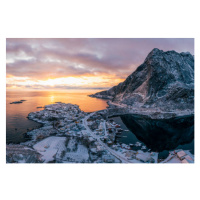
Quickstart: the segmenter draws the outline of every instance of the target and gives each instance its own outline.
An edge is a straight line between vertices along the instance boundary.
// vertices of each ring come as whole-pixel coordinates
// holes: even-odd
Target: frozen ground
[[[66,137],[59,137],[51,136],[37,143],[33,146],[34,149],[42,155],[42,159],[43,159],[45,163],[55,160],[55,158],[56,154],[61,152],[65,150],[66,147],[65,146]]]
[[[189,150],[176,150],[175,152],[171,151],[169,156],[163,161],[160,163],[194,163],[194,155],[191,154]]]
[[[169,156],[164,161],[158,159],[158,153],[154,152],[144,152],[145,146],[141,147],[141,150],[135,151],[131,150],[130,146],[123,144],[112,144],[112,140],[118,125],[108,123],[98,112],[89,113],[85,113],[80,110],[78,106],[65,104],[54,104],[45,107],[45,110],[29,114],[30,119],[41,119],[44,121],[48,121],[39,129],[35,129],[27,134],[31,135],[32,140],[21,144],[22,145],[7,145],[6,158],[8,163],[18,162],[31,163],[42,162],[47,163],[51,162],[62,163],[137,163],[194,163],[194,156],[188,151],[179,150],[175,152],[170,152]],[[97,123],[97,128],[90,128],[92,122]],[[141,146],[142,143],[137,142],[134,146]],[[103,111],[102,115],[105,115]]]
[[[76,151],[66,152],[67,153],[63,156],[62,161],[62,162],[79,163],[84,163],[89,161],[89,156],[87,147],[83,146],[85,145],[79,144],[77,145],[77,149]]]
[[[41,154],[40,154],[36,151],[31,148],[29,148],[23,145],[13,145],[11,144],[6,146],[6,162],[9,163],[38,163],[42,162]]]

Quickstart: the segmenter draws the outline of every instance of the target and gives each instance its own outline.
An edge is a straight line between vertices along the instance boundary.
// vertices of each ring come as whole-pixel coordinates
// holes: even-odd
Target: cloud
[[[153,48],[158,48],[165,51],[170,50],[174,50],[178,52],[188,51],[194,54],[194,39],[186,39],[182,38],[178,39],[174,38],[130,38],[108,38],[100,39],[96,38],[76,39],[64,39],[60,38],[56,39],[21,39],[9,38],[6,43],[7,61],[7,76],[13,75],[11,76],[22,77],[20,76],[28,77],[34,80],[41,80],[51,78],[56,78],[76,76],[86,76],[111,75],[118,78],[124,79],[131,73],[141,64],[142,64],[145,58]]]

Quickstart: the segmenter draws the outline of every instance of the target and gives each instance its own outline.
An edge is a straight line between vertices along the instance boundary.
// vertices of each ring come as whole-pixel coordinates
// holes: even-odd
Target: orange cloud
[[[13,77],[7,77],[6,81],[7,85],[7,89],[25,89],[23,88],[30,89],[42,89],[46,88],[50,89],[63,88],[75,88],[73,89],[80,88],[109,88],[119,83],[120,82],[124,81],[124,79],[117,78],[116,76],[111,75],[107,75],[103,74],[105,75],[93,76],[92,75],[86,76],[76,76],[72,77],[72,76],[68,77],[56,78],[50,78],[42,80],[37,80],[31,79],[27,77],[17,77],[11,76]]]
[[[75,39],[30,39],[32,38],[22,39],[11,38],[6,40],[6,54],[7,88],[40,89],[63,88],[75,88],[79,87],[84,88],[109,88],[121,82],[140,65],[151,50],[156,47],[165,51],[175,49],[177,52],[190,51],[193,55],[194,51],[194,39],[190,38],[117,38],[107,38],[103,39],[87,38],[83,39],[79,38]]]

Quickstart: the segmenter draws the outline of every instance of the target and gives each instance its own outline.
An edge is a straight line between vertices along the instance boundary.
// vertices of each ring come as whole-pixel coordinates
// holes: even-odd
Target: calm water
[[[35,128],[41,126],[40,124],[27,119],[28,113],[44,109],[42,108],[38,109],[37,107],[43,106],[57,102],[70,103],[79,105],[80,109],[86,112],[90,112],[105,109],[107,105],[106,100],[104,100],[88,97],[87,95],[98,91],[87,91],[83,93],[78,92],[74,91],[70,92],[58,91],[7,91],[6,98],[6,142],[8,143],[12,142],[13,143],[17,143],[22,142],[26,140],[23,133],[26,133],[28,128],[29,129]],[[11,102],[20,100],[27,100],[20,104],[10,104]]]
[[[80,109],[86,112],[90,112],[105,109],[107,106],[106,100],[99,99],[88,97],[87,95],[98,91],[88,91],[83,93],[77,92],[51,91],[16,91],[18,92],[11,91],[7,91],[6,106],[6,143],[19,143],[27,140],[24,136],[28,129],[38,128],[42,125],[27,119],[28,113],[44,109],[42,108],[36,108],[57,102],[70,103],[79,105]],[[124,131],[118,141],[127,144],[135,143],[139,141],[149,149],[161,152],[164,150],[181,149],[191,150],[191,153],[194,153],[194,117],[178,118],[170,120],[152,120],[132,115],[126,115],[128,116],[114,117],[113,119],[120,124],[123,129],[129,131]],[[22,100],[22,99],[27,100],[20,104],[9,104],[12,102]],[[134,147],[138,149],[142,147]]]
[[[113,117],[109,119],[113,119],[117,124],[121,124],[120,125],[123,130],[123,131],[116,140],[116,142],[124,143],[129,145],[130,144],[135,144],[136,142],[140,142],[141,144],[141,146],[139,147],[133,147],[134,150],[142,149],[140,148],[145,145],[142,141],[138,139],[134,133],[128,129],[124,122],[122,121],[121,117]]]
[[[142,145],[146,145],[148,150],[149,149],[154,151],[161,152],[168,150],[181,149],[190,150],[191,153],[194,154],[194,116],[177,117],[172,119],[167,119],[163,120],[163,119],[158,120],[150,119],[145,117],[134,115],[124,115],[120,117],[113,117],[114,121],[121,125],[122,128],[129,131],[123,131],[121,136],[123,136],[117,140],[120,142],[128,144],[133,144],[139,141]],[[134,147],[136,151],[140,147]]]

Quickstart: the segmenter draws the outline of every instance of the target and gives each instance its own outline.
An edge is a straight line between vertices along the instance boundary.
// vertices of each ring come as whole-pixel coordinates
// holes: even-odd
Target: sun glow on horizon
[[[116,78],[115,76],[111,75],[100,75],[98,76],[91,76],[71,77],[73,76],[68,77],[54,78],[49,78],[45,80],[38,80],[32,79],[28,77],[23,77],[7,76],[6,83],[7,81],[7,89],[25,89],[23,88],[32,89],[47,89],[56,88],[60,89],[75,88],[100,88],[98,87],[106,88],[111,87],[123,81],[124,81],[124,79]]]

